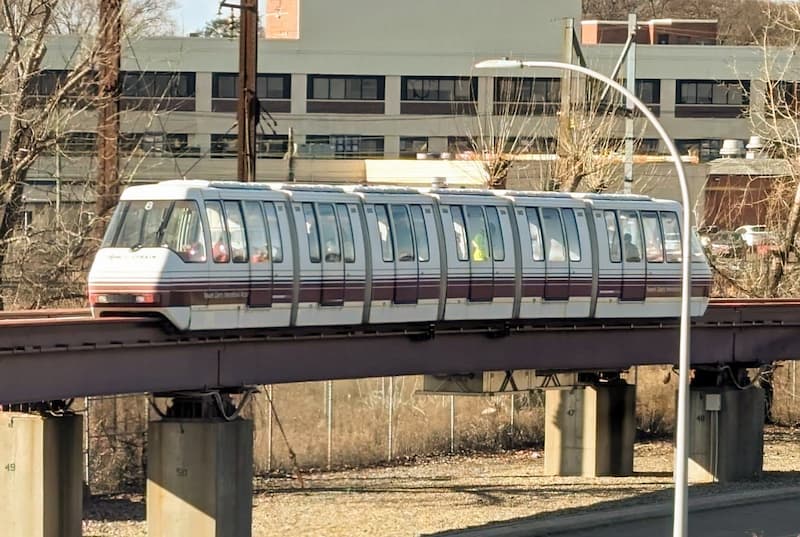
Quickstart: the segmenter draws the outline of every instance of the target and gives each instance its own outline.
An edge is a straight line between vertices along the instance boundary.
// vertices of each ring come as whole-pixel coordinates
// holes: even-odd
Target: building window
[[[560,97],[561,80],[557,78],[532,78],[510,77],[500,77],[494,79],[494,92],[495,114],[500,115],[510,113],[539,114],[555,114],[560,106]]]
[[[428,153],[428,145],[429,141],[427,137],[400,137],[400,146],[399,153],[401,158],[415,158],[418,153]]]
[[[704,162],[718,158],[722,143],[722,139],[676,139],[675,144],[680,154],[694,156],[698,158],[699,162]]]
[[[660,105],[660,79],[637,79],[635,82],[635,87],[636,95],[644,104],[651,105]]]
[[[380,136],[325,135],[308,135],[306,138],[306,144],[315,148],[314,152],[318,154],[324,153],[317,146],[328,146],[328,152],[337,158],[382,158],[384,154],[384,138]]]
[[[29,88],[30,94],[38,96],[48,96],[54,94],[57,88],[61,86],[70,72],[61,70],[44,70],[34,75],[31,80]]]
[[[797,117],[800,113],[800,82],[794,81],[770,81],[769,86],[767,100],[765,104],[767,113],[771,117]]]
[[[708,117],[731,118],[740,117],[749,102],[749,81],[680,80],[679,80],[676,87],[676,117]]]
[[[132,153],[145,154],[153,156],[165,155],[172,156],[197,156],[201,153],[199,147],[189,147],[189,135],[184,133],[146,133],[124,133],[120,135],[120,149],[125,152]]]
[[[384,100],[384,76],[343,76],[321,75],[308,75],[308,99],[319,100],[366,100],[371,101]]]
[[[402,77],[401,101],[437,101],[441,102],[464,101],[474,101],[477,97],[477,79],[472,79],[468,77]]]
[[[122,77],[122,96],[127,97],[150,98],[195,98],[195,73],[165,72],[123,72]]]
[[[57,141],[57,150],[63,154],[69,156],[94,155],[97,151],[97,136],[96,132],[67,132]]]
[[[291,99],[291,77],[287,74],[259,74],[256,81],[257,91],[257,97],[260,99]],[[238,74],[232,73],[213,73],[212,78],[212,98],[229,99],[238,99],[239,93]]]
[[[256,152],[258,158],[273,158],[278,159],[284,157],[288,150],[288,136],[280,135],[257,135],[256,140]],[[211,158],[232,158],[238,155],[238,134],[211,134]]]

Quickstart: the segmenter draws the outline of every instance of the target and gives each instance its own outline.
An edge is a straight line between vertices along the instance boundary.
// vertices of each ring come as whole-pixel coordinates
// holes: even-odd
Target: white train
[[[180,330],[209,330],[245,328],[485,321],[529,322],[536,319],[674,317],[679,316],[681,259],[679,203],[641,196],[474,190],[181,181],[170,181],[127,188],[122,196],[88,276],[89,299],[94,316],[160,314]],[[701,315],[707,306],[712,274],[696,237],[692,255],[692,315]]]

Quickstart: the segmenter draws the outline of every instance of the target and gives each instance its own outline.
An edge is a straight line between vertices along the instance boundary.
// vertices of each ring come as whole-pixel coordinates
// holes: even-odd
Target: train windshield
[[[172,249],[186,262],[205,262],[205,243],[200,212],[196,203],[188,200],[173,201],[161,200],[122,201],[110,223],[102,246],[106,247],[138,249],[148,247],[159,247]]]

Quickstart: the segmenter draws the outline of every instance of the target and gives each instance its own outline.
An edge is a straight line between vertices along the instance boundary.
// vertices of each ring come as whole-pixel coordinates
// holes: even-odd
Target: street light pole
[[[682,272],[679,349],[679,374],[678,415],[674,477],[675,489],[673,524],[673,537],[685,537],[688,533],[688,439],[690,351],[691,245],[691,215],[688,183],[677,148],[654,114],[634,94],[614,80],[593,70],[577,65],[548,61],[524,61],[504,59],[500,60],[488,60],[477,63],[474,68],[485,69],[495,69],[532,68],[566,70],[576,72],[600,81],[622,94],[631,103],[650,121],[667,147],[675,165],[680,185],[682,205]]]

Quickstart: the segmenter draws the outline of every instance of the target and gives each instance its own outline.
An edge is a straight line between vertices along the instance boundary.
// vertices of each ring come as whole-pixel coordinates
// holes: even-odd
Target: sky
[[[176,0],[178,8],[173,11],[173,15],[177,24],[178,34],[183,35],[202,29],[207,21],[217,17],[219,0]],[[229,12],[229,8],[223,8],[223,14],[227,15]]]

